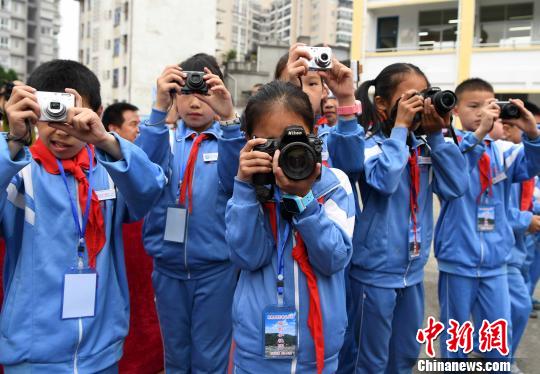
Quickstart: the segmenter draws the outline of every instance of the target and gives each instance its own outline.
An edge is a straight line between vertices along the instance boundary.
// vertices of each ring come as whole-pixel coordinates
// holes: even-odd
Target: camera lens
[[[314,152],[307,144],[299,142],[295,142],[289,144],[282,149],[279,160],[279,164],[285,174],[289,179],[296,180],[303,180],[309,177],[312,173],[316,164],[316,160]]]
[[[325,51],[318,56],[316,57],[315,61],[317,65],[321,67],[325,67],[329,66],[330,62],[330,58],[328,54]]]
[[[439,114],[445,114],[451,111],[455,106],[457,102],[457,98],[452,91],[447,90],[445,91],[441,91],[436,93],[433,98],[433,103],[436,109]]]
[[[204,81],[202,75],[198,74],[192,74],[190,77],[188,82],[189,86],[193,87],[194,88],[200,88],[204,86]]]
[[[59,120],[63,119],[65,115],[67,110],[66,106],[62,103],[61,102],[51,101],[45,108],[46,115],[51,119],[54,120]]]

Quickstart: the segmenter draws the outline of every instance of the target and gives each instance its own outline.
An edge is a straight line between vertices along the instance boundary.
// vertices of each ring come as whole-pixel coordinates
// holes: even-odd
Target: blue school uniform
[[[409,135],[406,128],[394,128],[388,138],[379,132],[366,139],[364,176],[360,180],[360,186],[363,204],[358,233],[350,270],[352,292],[355,303],[350,320],[359,347],[355,358],[343,372],[403,372],[410,371],[418,356],[420,346],[415,338],[417,329],[421,327],[424,309],[423,270],[428,258],[432,240],[433,220],[433,192],[448,200],[461,196],[466,188],[466,178],[463,172],[466,163],[457,146],[445,140],[440,132],[420,138]],[[414,182],[415,169],[419,171],[419,185],[413,189]],[[411,167],[415,161],[418,165],[418,169]],[[416,201],[418,209],[413,209]]]
[[[245,142],[238,125],[220,126],[217,121],[200,135],[180,121],[174,135],[174,141],[171,148],[169,140],[169,130],[165,123],[166,113],[153,109],[147,125],[143,127],[138,142],[153,161],[162,166],[168,179],[167,185],[157,202],[146,218],[143,230],[144,248],[154,259],[153,283],[156,295],[156,305],[165,347],[165,367],[168,372],[188,372],[192,370],[206,372],[222,372],[226,370],[231,339],[232,320],[230,312],[238,272],[229,260],[229,252],[225,238],[225,206],[232,193],[234,176],[237,172],[239,152]],[[191,208],[185,223],[170,223],[175,232],[186,232],[182,243],[167,237],[167,219],[178,219],[179,210],[170,207],[178,208],[182,182],[187,183],[188,161],[195,139],[203,134],[207,137],[200,144],[193,168],[191,195],[186,193],[185,208]]]
[[[144,152],[134,145],[115,135],[120,145],[123,159],[116,161],[103,152],[96,150],[97,164],[93,171],[92,186],[98,195],[102,195],[101,206],[105,225],[106,243],[98,255],[95,269],[97,273],[97,292],[94,317],[62,319],[62,300],[64,276],[70,268],[77,265],[79,234],[75,224],[69,197],[62,176],[50,174],[39,164],[34,161],[26,147],[12,160],[4,137],[0,136],[0,205],[1,234],[5,239],[7,248],[4,275],[4,301],[0,321],[0,362],[8,373],[30,372],[35,373],[96,373],[114,366],[122,355],[123,340],[127,336],[129,321],[129,296],[122,242],[122,222],[141,219],[165,185],[165,178],[160,167],[150,162]],[[66,177],[72,199],[77,203],[77,182],[69,172]]]
[[[510,297],[508,292],[507,265],[508,257],[515,241],[512,229],[508,221],[507,214],[512,183],[524,181],[537,173],[540,169],[540,138],[531,140],[524,134],[522,146],[502,141],[494,141],[488,137],[483,141],[479,141],[473,133],[458,132],[462,139],[460,147],[467,160],[468,181],[466,183],[468,190],[462,198],[450,200],[441,197],[441,211],[435,234],[435,253],[440,271],[439,286],[439,302],[441,310],[441,322],[448,326],[449,319],[454,319],[461,324],[470,319],[471,314],[475,309],[479,319],[485,319],[491,322],[501,318],[510,321]],[[489,157],[489,170],[484,171],[492,176],[492,185],[481,193],[480,171],[478,163],[485,151]],[[449,338],[445,331],[440,337],[441,345],[441,353],[443,357],[466,357],[462,351],[454,352],[448,351],[444,342]],[[486,357],[501,358],[497,350],[485,353]],[[492,223],[486,226],[482,217]]]

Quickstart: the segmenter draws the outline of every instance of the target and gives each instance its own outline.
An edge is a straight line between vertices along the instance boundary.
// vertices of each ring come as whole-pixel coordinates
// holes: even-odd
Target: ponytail
[[[362,112],[360,116],[360,123],[365,129],[366,133],[373,124],[378,122],[378,117],[376,109],[374,104],[369,97],[369,88],[376,85],[376,79],[364,81],[356,90],[355,93],[355,98],[362,103]]]

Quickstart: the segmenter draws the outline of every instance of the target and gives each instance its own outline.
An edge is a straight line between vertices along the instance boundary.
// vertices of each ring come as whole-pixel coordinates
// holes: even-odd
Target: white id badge
[[[180,207],[177,205],[167,207],[166,222],[165,227],[164,240],[174,242],[180,243],[184,243],[186,230],[187,216],[187,209]]]
[[[323,152],[325,151],[321,152],[321,157],[322,161],[328,161],[329,157],[329,152]]]
[[[214,153],[204,153],[203,156],[203,161],[206,162],[213,162],[218,160],[218,153],[216,152]]]
[[[97,196],[99,201],[109,200],[116,199],[116,189],[112,188],[113,189],[101,190],[97,190],[95,191],[96,195]]]
[[[80,272],[65,273],[64,278],[64,284],[62,304],[62,319],[68,319],[90,317],[94,317],[95,313],[95,309],[97,286],[97,273],[91,269],[85,269]]]

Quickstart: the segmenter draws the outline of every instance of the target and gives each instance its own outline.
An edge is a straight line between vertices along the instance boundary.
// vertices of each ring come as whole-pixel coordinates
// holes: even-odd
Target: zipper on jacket
[[[483,233],[479,233],[480,237],[480,250],[481,248],[480,257],[480,263],[477,269],[477,276],[480,276],[480,267],[482,266],[484,257],[484,237]]]
[[[411,261],[409,261],[407,267],[407,268],[404,274],[403,279],[404,286],[407,287],[407,282],[406,278],[411,265]]]
[[[80,317],[78,320],[78,339],[76,349],[74,353],[73,363],[74,367],[74,374],[78,374],[78,355],[80,346],[82,342],[83,336],[83,327],[82,320]],[[73,182],[75,194],[75,202],[79,201],[79,196],[77,183],[74,177],[73,179],[74,183]],[[78,203],[76,203],[79,221],[82,222],[82,214],[80,206]]]
[[[74,374],[78,374],[78,354],[79,350],[83,337],[83,327],[82,320],[80,317],[78,320],[78,340],[76,348],[74,355],[73,363],[74,367]]]
[[[187,248],[188,242],[189,222],[189,213],[187,213],[186,216],[186,226],[185,230],[186,230],[185,234],[184,247],[184,261],[185,269],[187,273],[187,279],[191,279],[190,271],[189,268],[188,263]]]

